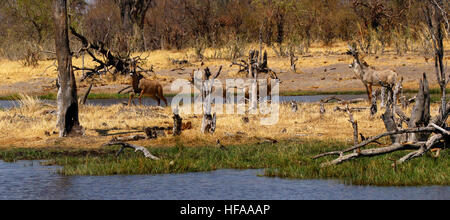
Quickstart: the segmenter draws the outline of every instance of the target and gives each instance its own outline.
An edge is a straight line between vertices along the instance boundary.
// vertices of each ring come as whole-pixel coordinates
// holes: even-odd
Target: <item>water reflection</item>
[[[427,187],[388,187],[352,186],[341,184],[337,181],[311,180],[293,180],[274,178],[258,177],[257,174],[262,174],[263,170],[224,170],[202,173],[192,173],[172,175],[111,176],[78,176],[70,177],[58,175],[56,171],[57,167],[43,167],[36,161],[22,161],[15,163],[5,163],[0,160],[0,199],[132,199],[148,199],[191,200],[205,199],[210,200],[267,200],[338,199],[393,199],[397,200],[410,199],[450,199],[450,187],[433,186]]]

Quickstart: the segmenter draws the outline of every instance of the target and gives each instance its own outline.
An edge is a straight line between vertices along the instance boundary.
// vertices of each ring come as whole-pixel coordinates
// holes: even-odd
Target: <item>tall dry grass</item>
[[[86,137],[58,139],[56,125],[57,115],[55,106],[47,104],[28,96],[23,96],[18,107],[6,110],[0,111],[0,148],[19,147],[49,147],[54,146],[69,147],[98,148],[104,143],[116,136],[126,136],[136,134],[143,134],[144,127],[151,127],[155,126],[164,127],[172,126],[173,122],[171,108],[145,107],[130,107],[120,104],[107,107],[91,106],[80,106],[80,123],[86,130]],[[248,115],[250,123],[245,123],[242,119],[243,115],[230,114],[218,115],[216,132],[212,135],[200,133],[202,115],[182,114],[183,122],[192,122],[193,129],[183,131],[181,137],[174,137],[170,135],[153,140],[143,140],[135,143],[145,146],[175,146],[180,139],[186,146],[203,146],[214,145],[219,138],[224,145],[260,143],[267,139],[284,140],[335,140],[351,144],[353,131],[347,114],[333,111],[337,104],[325,105],[327,113],[321,117],[319,111],[320,105],[311,103],[304,103],[299,105],[299,109],[297,113],[292,112],[290,106],[286,104],[280,105],[280,113],[279,122],[272,126],[261,125],[260,121],[261,115]],[[360,131],[366,137],[375,135],[384,131],[384,126],[379,113],[372,118],[368,111],[353,113],[358,123]],[[438,105],[432,104],[432,115],[437,115]],[[362,103],[351,106],[364,106],[368,104]]]

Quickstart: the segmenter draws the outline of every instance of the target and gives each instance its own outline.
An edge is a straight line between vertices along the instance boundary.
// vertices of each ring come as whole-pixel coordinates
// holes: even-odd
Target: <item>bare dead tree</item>
[[[252,69],[251,73],[256,73],[256,71],[259,73],[268,73],[272,72],[275,73],[273,70],[268,67],[268,61],[267,52],[266,50],[262,56],[259,51],[251,50],[250,49],[249,54],[247,61],[241,59],[239,62],[232,62],[231,66],[230,67],[234,66],[238,66],[239,68],[238,74],[239,73],[247,73],[247,77],[255,78],[254,77],[253,75],[249,76],[248,73],[250,73],[249,68],[251,65]]]
[[[212,103],[213,89],[214,83],[217,78],[220,74],[222,69],[222,65],[214,76],[211,72],[208,67],[204,69],[203,73],[201,90],[203,98],[204,113],[202,121],[202,125],[201,129],[202,133],[213,133],[215,132],[216,124],[216,113],[212,114]]]
[[[297,58],[292,50],[290,53],[290,59],[291,71],[295,73],[297,72],[296,63],[298,60],[298,56]]]
[[[104,74],[109,72],[114,75],[119,74],[126,75],[134,71],[134,67],[136,67],[136,73],[140,74],[143,73],[148,73],[153,71],[153,69],[147,70],[141,67],[140,64],[147,59],[140,56],[131,57],[131,53],[128,52],[126,55],[114,54],[111,50],[107,48],[103,42],[99,41],[94,42],[90,41],[84,36],[76,31],[74,27],[70,27],[71,33],[82,43],[82,47],[79,52],[86,52],[92,59],[97,65],[93,68],[86,67],[82,68],[74,66],[75,71],[80,71],[84,70],[87,71],[80,80],[83,81],[88,78],[98,75]],[[103,58],[97,58],[96,54],[100,54]]]
[[[181,135],[182,129],[182,119],[179,115],[179,113],[178,109],[175,109],[172,117],[174,121],[173,130],[173,136],[177,136]]]
[[[79,118],[76,82],[72,66],[72,57],[69,44],[68,29],[67,4],[66,0],[53,0],[54,19],[55,27],[55,42],[56,54],[58,65],[58,83],[59,85],[57,97],[58,113],[58,118],[59,136],[63,137],[75,135],[83,135],[83,130],[79,122]]]

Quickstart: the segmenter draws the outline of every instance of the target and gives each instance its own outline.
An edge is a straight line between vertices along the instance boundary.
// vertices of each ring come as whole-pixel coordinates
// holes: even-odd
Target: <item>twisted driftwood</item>
[[[446,110],[443,115],[439,115],[430,122],[429,115],[429,98],[428,83],[425,75],[420,84],[420,90],[417,96],[417,101],[411,117],[408,129],[400,129],[402,121],[394,119],[393,109],[400,115],[405,113],[400,113],[400,109],[395,107],[393,100],[396,92],[392,93],[392,89],[388,89],[389,96],[386,111],[382,117],[388,132],[383,133],[368,139],[360,143],[355,142],[354,146],[343,150],[324,153],[313,157],[314,160],[322,157],[334,155],[339,155],[339,157],[331,161],[323,163],[322,166],[326,166],[335,165],[359,157],[368,157],[385,154],[402,150],[417,150],[406,155],[395,162],[395,166],[411,159],[422,155],[432,149],[445,147],[443,141],[450,136],[450,132],[440,126],[438,126],[444,123],[450,112],[450,101],[447,105]],[[391,137],[393,143],[389,146],[380,148],[361,150],[360,149],[387,136]],[[426,138],[424,141],[416,137],[419,135]],[[353,125],[351,114],[350,116],[350,121]],[[429,133],[436,133],[430,137]],[[419,126],[424,123],[428,126]],[[344,154],[353,151],[354,153]],[[403,136],[407,133],[407,137]],[[393,91],[399,91],[397,89]]]
[[[118,145],[122,146],[121,148],[116,154],[117,158],[126,148],[134,149],[135,151],[136,152],[141,151],[147,159],[148,158],[154,160],[159,160],[161,159],[151,154],[146,148],[139,146],[123,142],[111,142],[103,145],[106,146],[118,146]]]

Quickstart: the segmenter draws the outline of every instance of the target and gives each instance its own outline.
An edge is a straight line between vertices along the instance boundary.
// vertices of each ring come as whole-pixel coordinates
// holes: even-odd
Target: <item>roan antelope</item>
[[[372,86],[378,86],[386,87],[388,86],[392,88],[394,87],[398,79],[398,73],[393,70],[377,70],[370,68],[368,64],[361,58],[357,50],[350,46],[349,45],[350,49],[347,53],[348,55],[352,55],[354,59],[352,63],[348,66],[358,75],[365,86],[370,104],[372,101]]]
[[[168,103],[163,94],[163,89],[162,85],[158,82],[153,80],[144,79],[143,75],[133,70],[130,74],[132,79],[132,83],[133,93],[130,94],[130,96],[128,104],[130,106],[132,101],[134,98],[136,94],[140,94],[139,97],[139,103],[141,107],[142,105],[142,99],[143,95],[147,95],[151,98],[155,99],[157,102],[159,107],[161,105],[161,101],[162,99],[167,107]]]

